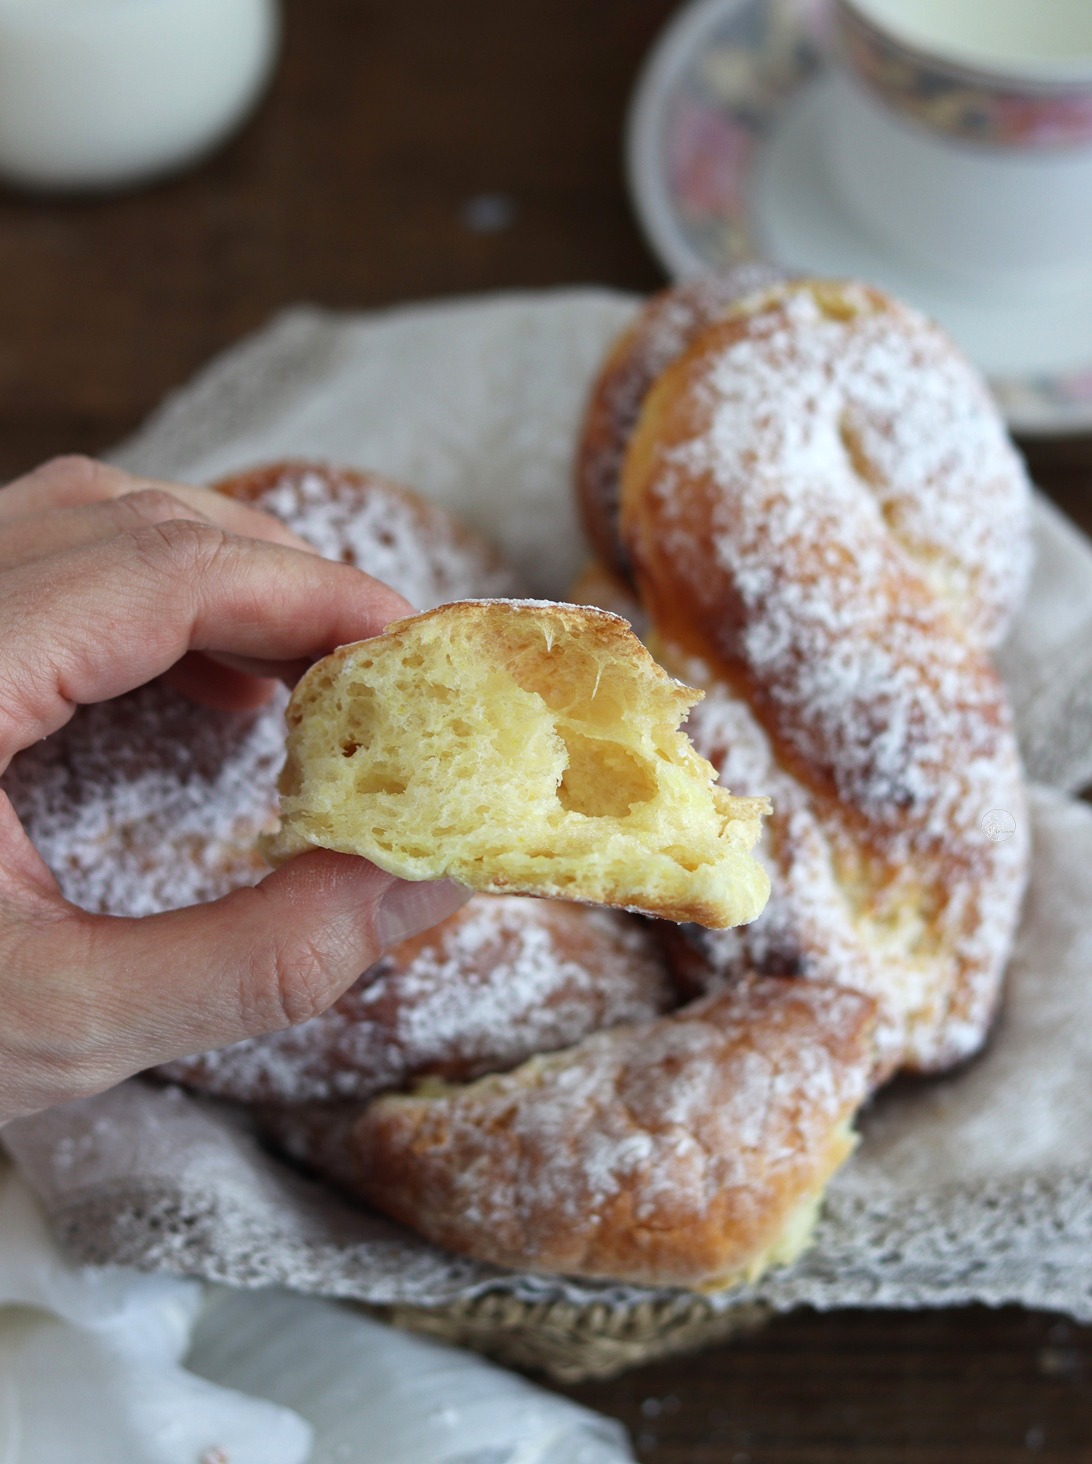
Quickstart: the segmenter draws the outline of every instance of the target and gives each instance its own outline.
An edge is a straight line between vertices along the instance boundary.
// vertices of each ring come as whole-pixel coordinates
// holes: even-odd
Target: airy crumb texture
[[[313,845],[363,856],[405,879],[451,878],[478,890],[560,896],[724,928],[755,918],[768,898],[769,878],[750,854],[769,806],[763,798],[737,799],[716,785],[716,772],[693,748],[678,726],[699,697],[660,669],[623,620],[601,610],[528,601],[462,601],[393,624],[382,637],[340,648],[305,674],[289,703],[287,760],[281,779],[281,831],[270,840],[270,857],[285,859]]]
[[[708,1290],[755,1278],[769,1265],[790,1262],[806,1245],[825,1186],[854,1145],[850,1122],[869,1091],[874,1003],[858,993],[778,978],[754,978],[672,1015],[594,1035],[572,1048],[463,1087],[428,1083],[414,1096],[384,1096],[352,1119],[321,1111],[271,1118],[281,1138],[296,1155],[332,1173],[379,1209],[452,1251],[516,1269]]]

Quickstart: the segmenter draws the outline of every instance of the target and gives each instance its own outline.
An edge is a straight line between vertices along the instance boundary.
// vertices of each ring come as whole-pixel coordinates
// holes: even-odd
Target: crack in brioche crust
[[[289,857],[312,845],[358,854],[407,879],[450,877],[478,890],[563,896],[720,928],[754,918],[768,896],[768,878],[749,853],[768,805],[761,799],[733,799],[678,728],[696,695],[666,675],[622,619],[594,609],[528,601],[466,601],[394,623],[383,636],[340,649],[307,671],[287,708],[288,754],[281,782],[282,830],[269,842],[273,858]]]
[[[854,1146],[849,1122],[869,1090],[874,1003],[856,993],[815,984],[755,977],[671,1016],[589,1037],[577,1046],[467,1086],[423,1085],[416,1095],[381,1097],[359,1114],[302,1110],[267,1118],[291,1151],[330,1173],[382,1211],[453,1251],[516,1269],[708,1290],[755,1276],[769,1264],[791,1260],[806,1243],[819,1198],[832,1175]]]
[[[622,913],[545,900],[479,895],[440,925],[391,949],[326,1012],[299,1026],[164,1066],[157,1075],[213,1095],[249,1103],[301,1104],[365,1099],[427,1075],[459,1081],[510,1068],[536,1054],[570,1046],[594,1031],[653,1017],[671,1008],[677,999],[656,943],[642,923]]]
[[[1023,593],[1028,563],[1028,483],[983,385],[942,334],[917,314],[862,286],[797,281],[749,298],[697,337],[648,392],[625,461],[621,532],[659,656],[671,671],[707,689],[688,726],[695,742],[737,792],[761,788],[774,802],[761,849],[774,867],[774,890],[767,915],[748,931],[695,939],[688,966],[702,984],[751,969],[806,976],[864,989],[882,1002],[880,1038],[888,1065],[938,1071],[979,1048],[995,1011],[1026,876],[1027,824],[1018,754],[1006,695],[984,647],[998,638]],[[980,823],[991,807],[1013,814],[1017,834],[992,843]]]

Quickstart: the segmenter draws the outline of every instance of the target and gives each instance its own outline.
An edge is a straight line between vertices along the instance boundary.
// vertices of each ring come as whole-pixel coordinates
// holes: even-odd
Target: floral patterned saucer
[[[1033,436],[1092,431],[1092,280],[1064,287],[991,293],[892,254],[851,220],[827,179],[824,134],[832,80],[826,57],[828,0],[690,0],[669,23],[645,65],[634,95],[628,126],[628,171],[637,212],[650,243],[670,274],[679,277],[761,256],[797,269],[863,277],[893,291],[941,321],[985,371],[1012,430]]]

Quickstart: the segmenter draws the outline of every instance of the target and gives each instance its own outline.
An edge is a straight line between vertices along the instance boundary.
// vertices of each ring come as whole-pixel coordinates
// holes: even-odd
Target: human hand
[[[79,458],[60,459],[0,490],[0,775],[17,752],[60,728],[81,704],[107,700],[162,675],[192,699],[219,708],[253,708],[269,697],[272,677],[292,679],[312,660],[342,643],[373,635],[411,609],[397,593],[350,566],[324,560],[270,516],[205,490],[153,484]],[[410,885],[355,857],[316,850],[217,902],[136,920],[89,914],[67,902],[0,791],[0,1121],[96,1092],[146,1067],[306,1020],[329,1006],[388,946],[441,920],[465,901],[466,891],[445,882]]]

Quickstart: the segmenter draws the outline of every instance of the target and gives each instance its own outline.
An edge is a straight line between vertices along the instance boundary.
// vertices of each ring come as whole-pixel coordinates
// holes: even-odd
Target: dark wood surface
[[[291,301],[360,308],[457,292],[587,281],[650,290],[663,278],[637,233],[625,193],[620,159],[624,107],[642,56],[673,6],[661,0],[320,0],[288,0],[285,56],[271,94],[244,133],[202,169],[149,190],[112,199],[55,200],[0,193],[0,477],[10,476],[59,451],[99,451],[132,430],[161,397],[220,349]],[[953,1313],[802,1315],[781,1319],[747,1342],[569,1391],[625,1421],[648,1464],[999,1464],[1020,1460],[1092,1464],[1092,1331],[1048,1316],[974,1310]],[[1092,439],[1025,445],[1038,482],[1092,531]],[[482,196],[504,201],[484,206],[501,228],[472,228]]]

